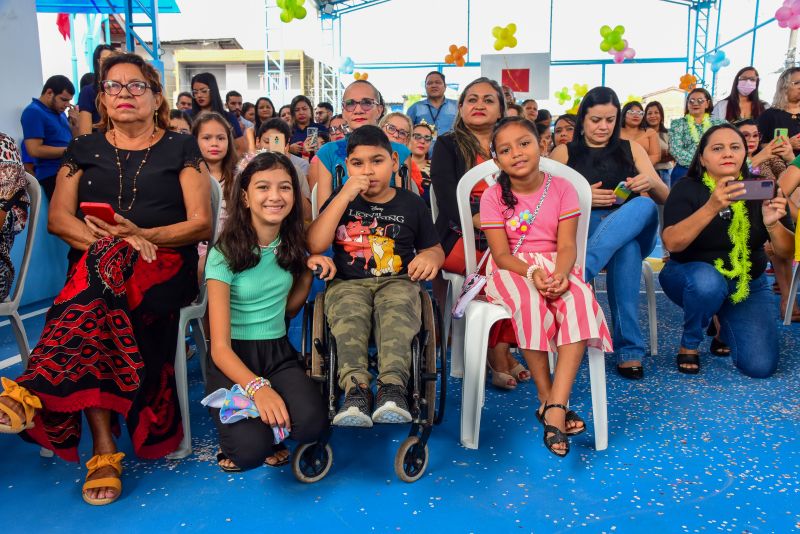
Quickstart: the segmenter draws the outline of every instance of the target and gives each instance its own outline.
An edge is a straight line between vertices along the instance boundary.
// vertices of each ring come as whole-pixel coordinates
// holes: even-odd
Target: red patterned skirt
[[[179,308],[191,302],[197,293],[197,260],[195,247],[178,250],[158,248],[156,260],[151,263],[140,260],[137,252],[125,241],[109,238],[98,240],[71,268],[67,282],[48,313],[40,341],[32,351],[28,367],[16,382],[38,395],[44,407],[36,413],[35,427],[23,433],[22,437],[54,451],[60,457],[69,461],[78,461],[77,447],[81,436],[81,412],[89,407],[112,410],[112,428],[117,436],[120,428],[116,413],[125,418],[135,452],[141,458],[159,458],[175,450],[183,436],[180,412],[176,392],[173,366],[177,335]]]

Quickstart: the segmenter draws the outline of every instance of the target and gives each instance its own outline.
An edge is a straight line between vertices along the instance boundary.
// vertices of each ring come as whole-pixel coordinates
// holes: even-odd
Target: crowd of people
[[[531,379],[536,385],[545,447],[560,458],[569,453],[569,438],[586,430],[584,420],[567,405],[587,343],[616,354],[618,374],[628,379],[644,379],[647,351],[637,315],[642,261],[653,252],[660,232],[666,256],[660,280],[667,297],[683,309],[683,333],[676,356],[677,372],[699,374],[701,347],[710,334],[712,354],[726,355],[748,377],[769,377],[779,361],[774,290],[800,320],[794,297],[788,294],[800,169],[800,67],[781,74],[771,107],[759,98],[759,73],[751,66],[738,72],[729,96],[717,104],[701,86],[687,93],[685,115],[666,127],[664,109],[658,102],[621,104],[612,88],[597,87],[587,92],[576,114],[555,116],[530,99],[518,103],[512,90],[484,77],[465,85],[456,101],[446,98],[445,74],[431,71],[425,78],[426,96],[404,112],[388,112],[380,90],[364,79],[349,84],[337,106],[298,95],[280,109],[266,96],[250,104],[234,89],[222,97],[214,74],[197,73],[171,107],[157,72],[138,56],[97,47],[94,73],[80,89],[79,106],[70,105],[77,91],[65,76],[52,76],[22,114],[22,153],[8,135],[0,138],[0,292],[5,297],[15,275],[8,253],[27,216],[26,170],[37,178],[50,203],[48,230],[70,245],[68,280],[51,307],[27,368],[15,381],[2,377],[0,432],[16,434],[75,462],[85,414],[94,447],[82,496],[91,505],[109,504],[121,495],[122,459],[114,438],[124,417],[137,457],[158,459],[177,449],[183,435],[173,365],[179,310],[196,298],[199,283],[207,280],[210,339],[207,391],[238,388],[259,416],[232,424],[223,423],[219,408],[209,409],[219,433],[219,467],[226,471],[285,465],[290,454],[282,442],[286,435],[300,443],[317,441],[333,425],[368,427],[375,423],[408,423],[409,343],[420,327],[420,282],[442,284],[441,271],[467,275],[463,240],[474,234],[461,226],[455,189],[466,171],[493,159],[499,170],[496,184],[479,183],[470,193],[478,259],[488,255],[486,298],[508,310],[511,319],[495,325],[487,350],[492,385],[509,390]],[[286,320],[301,309],[311,291],[313,272],[328,282],[325,315],[338,347],[338,384],[344,395],[339,411],[329,422],[326,405],[287,338]],[[591,185],[591,213],[582,213],[576,191],[567,179],[540,171],[542,156],[576,169]],[[745,178],[772,178],[777,184],[765,200],[742,200]],[[596,301],[590,282],[603,270],[607,273],[610,322]],[[578,217],[590,218],[585,266],[576,266]],[[376,394],[366,355],[372,329],[378,351]],[[214,222],[210,199],[212,179],[220,184],[224,199]],[[560,355],[552,378],[548,366],[548,351]],[[209,245],[214,225],[222,227],[218,241]],[[775,274],[775,288],[765,274],[770,263]],[[510,348],[519,347],[523,362],[513,356]]]

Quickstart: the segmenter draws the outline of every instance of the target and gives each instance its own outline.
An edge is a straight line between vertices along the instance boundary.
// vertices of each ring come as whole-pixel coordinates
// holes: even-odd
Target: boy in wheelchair
[[[425,202],[417,195],[401,188],[390,187],[390,178],[398,169],[398,158],[384,132],[375,126],[362,126],[350,135],[347,145],[347,167],[349,179],[325,204],[307,234],[309,253],[322,253],[332,245],[337,274],[326,290],[325,314],[337,347],[339,387],[345,392],[345,399],[332,424],[342,426],[371,427],[373,423],[406,423],[412,420],[408,407],[406,388],[410,375],[412,338],[420,331],[421,309],[418,281],[433,280],[445,259]],[[373,412],[372,377],[368,369],[368,344],[373,324],[378,354],[377,400]]]

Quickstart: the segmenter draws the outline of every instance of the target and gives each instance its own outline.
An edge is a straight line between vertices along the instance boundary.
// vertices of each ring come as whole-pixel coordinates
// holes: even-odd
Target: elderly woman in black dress
[[[65,460],[77,461],[82,415],[86,416],[92,436],[93,452],[83,490],[83,499],[94,506],[114,502],[121,492],[122,453],[117,452],[114,435],[119,433],[118,414],[125,419],[136,455],[143,458],[159,458],[178,448],[183,432],[176,394],[173,365],[179,310],[197,295],[197,242],[211,237],[210,181],[194,137],[168,131],[168,107],[157,72],[137,55],[125,54],[108,59],[102,66],[99,109],[106,131],[78,137],[70,144],[59,172],[47,228],[70,245],[68,281],[49,311],[41,339],[33,350],[27,370],[14,382],[4,379],[4,391],[0,397],[0,432],[14,433],[51,450]],[[109,216],[85,206],[84,202],[104,203]]]

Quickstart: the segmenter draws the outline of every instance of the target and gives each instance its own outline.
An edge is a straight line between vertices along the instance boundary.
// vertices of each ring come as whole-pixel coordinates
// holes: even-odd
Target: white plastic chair
[[[183,433],[183,438],[178,449],[166,457],[170,459],[180,459],[192,454],[188,384],[188,377],[185,332],[190,322],[195,322],[193,332],[201,364],[202,373],[205,379],[206,349],[202,321],[206,311],[208,298],[206,281],[199,283],[199,291],[195,301],[180,310],[177,341],[174,366],[177,392],[182,417]],[[222,193],[220,185],[215,178],[211,178],[212,232],[212,239],[209,243],[208,250],[215,244],[220,232],[218,217],[222,199]]]
[[[793,263],[793,268],[792,277],[789,290],[786,309],[783,324],[787,326],[791,325],[792,313],[796,299],[798,284],[799,279],[800,281],[800,232],[795,231],[795,257]]]
[[[498,321],[511,318],[503,307],[476,299],[469,304],[466,311],[465,365],[462,393],[461,429],[460,440],[462,445],[471,449],[478,449],[481,412],[485,399],[486,355],[490,329]],[[457,195],[462,229],[465,235],[464,241],[467,272],[473,271],[476,267],[475,254],[475,240],[469,237],[474,230],[469,200],[470,191],[481,179],[491,185],[495,182],[494,176],[498,169],[494,162],[490,160],[473,168],[462,177],[457,186]],[[595,449],[606,450],[608,443],[608,433],[606,383],[604,354],[601,349],[589,347],[588,353],[595,441]],[[585,178],[576,171],[562,164],[542,157],[539,164],[541,170],[571,181],[577,192],[581,211],[578,223],[576,264],[584,267],[591,206],[591,189]]]
[[[30,200],[26,241],[21,263],[17,273],[13,293],[0,304],[0,316],[8,316],[20,353],[23,369],[26,369],[30,353],[30,349],[23,323],[18,311],[22,296],[28,271],[37,230],[41,204],[41,190],[38,181],[26,172],[27,184],[26,189]]]

